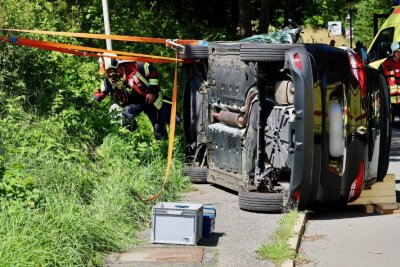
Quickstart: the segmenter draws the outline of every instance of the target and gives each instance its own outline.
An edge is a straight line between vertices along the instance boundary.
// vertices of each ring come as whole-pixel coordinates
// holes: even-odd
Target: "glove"
[[[106,97],[106,94],[104,93],[99,89],[98,88],[93,96],[93,100],[100,102]]]
[[[149,104],[153,104],[157,98],[158,96],[158,94],[147,94],[146,99],[145,101]]]

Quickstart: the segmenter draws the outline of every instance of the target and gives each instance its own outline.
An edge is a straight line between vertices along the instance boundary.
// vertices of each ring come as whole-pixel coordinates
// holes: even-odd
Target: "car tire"
[[[179,52],[178,54],[178,58],[181,59],[207,59],[208,57],[208,48],[207,46],[195,45],[185,45],[185,49],[184,53]]]
[[[380,156],[378,167],[379,165],[377,176],[377,181],[383,181],[383,180],[387,173],[389,164],[389,159],[391,144],[391,138],[392,126],[390,116],[390,105],[386,105],[390,102],[389,91],[385,88],[379,92],[379,98],[381,99],[380,103],[380,112],[381,116],[379,128],[380,128],[382,138],[380,140],[380,152],[381,158]],[[382,76],[381,79],[385,79]]]
[[[255,42],[253,43],[245,43],[241,45],[240,50],[240,59],[243,61],[266,62],[272,62],[283,61],[285,58],[285,51],[296,47],[303,46],[299,44],[279,44],[273,43],[275,44],[269,43]]]
[[[250,190],[240,190],[238,194],[239,200],[239,208],[246,211],[257,212],[282,212],[283,209],[284,195],[283,193],[267,193]]]
[[[208,169],[207,167],[195,167],[189,166],[191,167],[187,167],[186,170],[185,175],[189,177],[191,182],[196,184],[207,183]]]

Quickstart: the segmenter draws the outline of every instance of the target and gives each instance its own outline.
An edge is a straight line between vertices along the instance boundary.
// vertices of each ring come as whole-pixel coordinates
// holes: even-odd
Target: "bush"
[[[97,59],[78,57],[47,51],[7,44],[0,42],[0,247],[0,266],[102,266],[102,256],[108,252],[126,249],[136,243],[135,235],[140,228],[149,224],[151,206],[156,203],[143,201],[158,193],[163,188],[167,153],[167,142],[154,140],[151,124],[145,116],[139,117],[139,130],[132,133],[109,121],[107,100],[101,103],[91,102],[92,92],[99,87],[102,78],[97,75]],[[100,33],[102,12],[97,1],[57,1],[0,0],[0,28],[35,29]],[[125,21],[126,24],[115,23],[115,33],[145,36],[159,36],[161,31],[166,30],[164,37],[174,37],[181,26],[171,19],[171,10],[159,10],[153,12],[146,1],[132,3],[128,1],[116,1],[113,9],[119,11],[111,15],[111,21]],[[169,179],[157,201],[173,201],[178,200],[180,192],[188,187],[189,182],[182,174],[182,157],[179,136],[175,141],[175,152]],[[123,44],[115,42],[115,49],[168,56],[172,51],[161,46]],[[104,47],[104,41],[86,40],[40,35],[27,35],[33,39]],[[159,66],[162,87],[168,92],[172,84],[172,66]],[[132,4],[136,15],[140,14],[142,20],[132,20]],[[17,34],[23,38],[27,34]]]
[[[136,134],[122,130],[106,135],[103,143],[96,149],[89,149],[81,140],[77,131],[71,136],[66,125],[56,117],[38,117],[24,111],[22,107],[23,97],[16,99],[4,99],[0,90],[0,110],[1,116],[0,143],[0,225],[0,266],[71,266],[102,265],[102,256],[111,251],[119,251],[135,244],[135,235],[139,229],[148,224],[152,203],[143,200],[157,193],[162,188],[166,162],[166,141],[146,140],[134,139]],[[172,165],[170,177],[161,196],[157,201],[173,201],[179,199],[179,193],[189,185],[187,179],[181,174],[182,166],[179,146]],[[152,135],[144,120],[142,130]]]

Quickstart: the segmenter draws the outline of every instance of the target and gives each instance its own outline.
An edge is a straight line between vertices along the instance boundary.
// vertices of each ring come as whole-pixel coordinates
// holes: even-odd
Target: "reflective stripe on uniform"
[[[157,79],[152,78],[154,79],[149,79],[149,84],[154,86],[158,86],[159,84],[159,80]]]
[[[150,74],[150,72],[149,68],[150,64],[146,62],[143,66],[146,78],[149,74]]]
[[[393,60],[393,56],[388,58],[382,63],[382,67],[383,73],[386,78],[387,82],[389,86],[390,98],[390,102],[393,104],[400,103],[400,62],[396,60]]]
[[[136,77],[148,87],[150,86],[149,82],[141,75],[139,71],[138,70],[135,74]]]
[[[160,110],[162,106],[163,102],[163,100],[161,92],[160,93],[158,97],[153,104],[158,110]]]

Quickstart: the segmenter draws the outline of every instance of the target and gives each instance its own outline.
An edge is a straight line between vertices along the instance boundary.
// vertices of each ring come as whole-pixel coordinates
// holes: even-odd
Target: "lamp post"
[[[106,35],[110,35],[110,26],[108,10],[108,0],[102,0],[103,13],[104,25],[105,29],[105,33]],[[106,44],[107,50],[112,50],[112,46],[111,39],[106,39]]]
[[[352,15],[354,10],[355,4],[353,1],[354,0],[347,0],[346,3],[348,10],[349,13],[348,14],[349,23],[350,31],[350,48],[352,48],[353,29],[352,28]],[[347,21],[347,16],[346,19]]]

